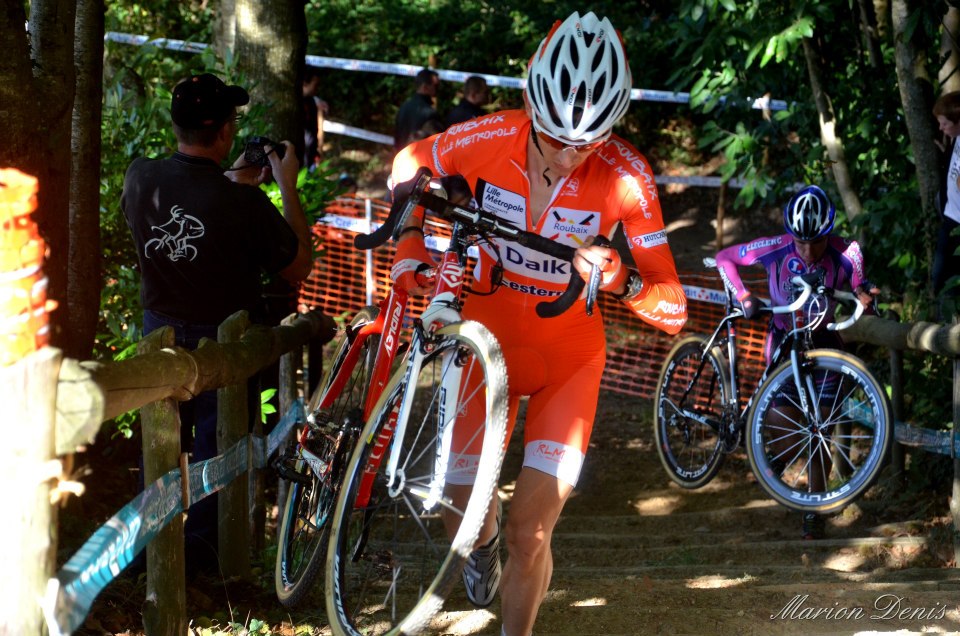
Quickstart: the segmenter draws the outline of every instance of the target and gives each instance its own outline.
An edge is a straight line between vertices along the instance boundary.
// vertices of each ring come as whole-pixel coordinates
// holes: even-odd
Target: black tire
[[[720,468],[725,456],[721,435],[723,406],[726,402],[729,384],[726,359],[716,347],[707,354],[695,384],[691,386],[704,355],[703,351],[707,341],[703,336],[693,335],[678,341],[665,359],[655,392],[654,417],[654,436],[659,457],[669,477],[680,486],[690,489],[700,488],[712,480]]]
[[[398,370],[375,407],[352,455],[334,515],[327,558],[327,614],[334,635],[415,634],[426,627],[458,580],[466,558],[472,550],[496,488],[505,448],[507,405],[506,368],[499,346],[488,330],[477,323],[469,321],[444,326],[437,333],[417,375],[408,380],[409,366]],[[456,508],[444,489],[433,492],[443,497],[433,508],[427,509],[429,486],[433,482],[438,445],[443,438],[437,433],[461,422],[448,419],[462,410],[464,386],[444,382],[444,374],[458,368],[464,377],[480,378],[486,386],[486,414],[479,460],[451,458],[445,467],[476,466],[476,477],[466,505],[462,510]],[[391,454],[396,453],[405,478],[394,492],[388,488],[386,470]],[[402,425],[397,411],[406,394],[411,404],[404,437],[387,441]],[[449,539],[440,512],[455,515],[460,524],[453,539]],[[357,499],[369,487],[368,501]],[[446,473],[438,488],[442,488],[452,473]],[[459,387],[451,394],[450,385]]]
[[[358,328],[375,320],[378,312],[375,307],[364,307],[352,320],[349,328],[340,335],[327,372],[307,405],[307,424],[310,428],[306,449],[297,445],[292,465],[292,472],[286,499],[278,517],[278,546],[275,570],[275,587],[278,600],[286,607],[294,607],[308,594],[324,563],[329,531],[329,520],[350,452],[362,423],[362,409],[369,383],[369,377],[379,342],[379,335],[368,336],[361,343],[351,335]],[[343,369],[352,350],[356,357],[351,370]],[[343,371],[350,373],[342,385],[338,380],[338,375]],[[340,393],[335,397],[327,395],[335,385]],[[328,403],[329,407],[320,409],[319,404]]]
[[[824,349],[807,351],[802,362],[801,378],[805,386],[812,387],[813,402],[822,420],[819,426],[810,426],[810,416],[802,416],[791,364],[787,361],[776,368],[759,388],[749,418],[747,451],[751,467],[762,488],[779,503],[797,511],[825,513],[837,511],[861,496],[874,482],[881,471],[892,441],[892,421],[886,392],[859,359],[843,351]],[[829,475],[818,457],[831,456]],[[822,481],[822,486],[816,487],[812,480]]]

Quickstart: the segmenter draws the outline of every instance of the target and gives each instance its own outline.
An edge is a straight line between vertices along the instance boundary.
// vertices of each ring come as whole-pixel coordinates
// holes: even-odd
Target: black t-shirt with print
[[[141,272],[141,297],[144,308],[195,324],[218,324],[237,310],[246,309],[254,321],[261,319],[261,274],[279,272],[294,260],[298,247],[297,237],[278,210],[259,188],[231,182],[213,160],[174,153],[171,157],[160,159],[137,158],[126,171],[121,206],[136,245]]]

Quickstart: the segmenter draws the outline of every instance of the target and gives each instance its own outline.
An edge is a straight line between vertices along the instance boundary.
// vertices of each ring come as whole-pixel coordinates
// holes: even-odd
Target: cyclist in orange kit
[[[464,308],[464,316],[487,326],[499,340],[506,360],[510,391],[510,433],[521,396],[529,396],[524,431],[525,452],[505,528],[508,557],[501,575],[499,550],[500,522],[498,507],[493,505],[463,574],[469,599],[480,608],[490,605],[501,585],[502,634],[528,636],[552,576],[551,534],[563,507],[576,484],[590,438],[606,354],[603,324],[599,313],[587,316],[583,298],[558,318],[540,318],[534,311],[536,304],[562,294],[573,268],[587,279],[593,264],[602,271],[601,291],[611,292],[646,322],[672,335],[680,331],[686,320],[686,301],[668,244],[652,170],[643,155],[611,130],[628,109],[632,80],[622,41],[609,21],[590,12],[582,16],[575,12],[551,31],[530,61],[524,94],[525,110],[501,111],[453,126],[444,132],[409,145],[397,155],[392,169],[396,196],[401,196],[418,167],[426,166],[437,176],[462,175],[468,182],[479,206],[523,228],[578,248],[572,265],[505,241],[482,242],[474,276],[478,281]],[[413,218],[401,233],[391,277],[414,294],[432,291],[417,284],[416,273],[435,264],[423,242],[422,218]],[[628,270],[614,248],[593,244],[598,237],[609,239],[622,222],[636,270]]]

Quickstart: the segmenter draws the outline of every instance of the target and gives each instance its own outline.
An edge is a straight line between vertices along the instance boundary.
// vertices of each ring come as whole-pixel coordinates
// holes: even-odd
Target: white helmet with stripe
[[[569,145],[585,145],[609,136],[613,126],[625,113],[629,104],[632,78],[621,38],[607,18],[599,18],[591,11],[581,17],[576,11],[562,22],[558,21],[551,32],[544,38],[530,62],[525,91],[533,110],[533,121],[535,129]]]

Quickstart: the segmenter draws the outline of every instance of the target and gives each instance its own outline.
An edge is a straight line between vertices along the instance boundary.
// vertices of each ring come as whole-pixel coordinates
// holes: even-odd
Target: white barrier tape
[[[393,137],[385,134],[373,132],[329,120],[324,120],[323,125],[323,131],[352,137],[391,146],[393,145],[394,141]]]
[[[174,39],[160,38],[151,39],[146,36],[140,35],[141,36],[114,32],[107,32],[105,35],[105,40],[134,45],[143,45],[147,44],[161,48],[196,53],[201,52],[207,48],[207,44]]]
[[[64,565],[57,574],[56,601],[44,601],[52,605],[51,613],[55,618],[54,624],[60,633],[71,633],[81,626],[97,596],[175,516],[183,511],[180,468],[176,468],[157,479],[102,525]],[[223,488],[248,470],[248,453],[252,452],[254,468],[265,468],[268,460],[294,425],[303,421],[303,401],[297,398],[266,439],[250,435],[236,443],[222,455],[190,465],[190,504],[194,503]]]
[[[704,187],[720,187],[724,181],[721,177],[698,176],[677,176],[655,175],[655,181],[659,184],[681,184],[689,186]],[[736,178],[728,181],[729,186],[737,188],[742,188],[744,183],[742,179]]]
[[[425,67],[418,65],[391,63],[312,55],[306,55],[305,62],[314,67],[410,76],[414,76]],[[175,50],[198,52],[206,48],[206,44],[161,38],[150,40],[145,36],[138,36],[108,31],[105,35],[106,40],[127,44],[142,45],[146,43]],[[525,87],[525,80],[521,78],[465,72],[446,69],[434,69],[442,80],[464,82],[470,75],[480,75],[491,86],[521,89]],[[639,101],[650,101],[674,103],[690,103],[690,93],[645,89],[632,89],[631,99]],[[752,107],[758,109],[783,110],[788,106],[784,100],[772,100],[765,97],[753,100]]]
[[[412,77],[425,68],[423,66],[395,63],[377,62],[373,61],[308,55],[304,58],[308,65],[317,67],[344,70],[359,71],[408,76]],[[465,82],[467,78],[473,75],[477,75],[484,78],[488,85],[492,86],[522,89],[525,85],[525,80],[513,77],[474,73],[444,69],[433,69],[443,81]]]

